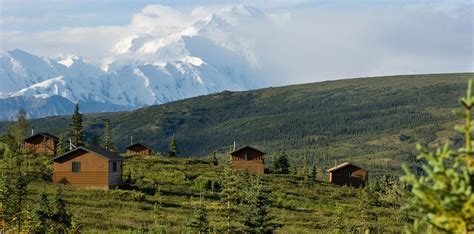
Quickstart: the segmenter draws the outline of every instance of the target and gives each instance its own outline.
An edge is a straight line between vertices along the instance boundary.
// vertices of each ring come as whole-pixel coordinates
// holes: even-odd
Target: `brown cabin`
[[[138,143],[140,142],[133,144],[127,147],[127,155],[151,155],[151,148],[148,146],[142,143]]]
[[[117,154],[97,146],[91,146],[85,147],[81,146],[60,156],[54,158],[53,173],[53,182],[58,183],[67,184],[80,187],[96,187],[108,189],[116,187],[122,183],[122,167],[124,159]]]
[[[247,146],[230,153],[231,157],[231,161],[234,168],[241,170],[247,170],[248,172],[260,175],[263,175],[265,166],[264,163],[264,157],[265,153],[249,146]]]
[[[339,185],[346,185],[356,187],[363,187],[367,183],[368,179],[368,172],[367,170],[347,162],[345,162],[327,170],[329,174],[329,182]]]
[[[57,146],[59,141],[57,137],[53,135],[48,133],[42,132],[43,133],[38,133],[31,136],[23,140],[24,144],[24,148],[31,151],[35,153],[40,153],[54,155],[56,154]]]

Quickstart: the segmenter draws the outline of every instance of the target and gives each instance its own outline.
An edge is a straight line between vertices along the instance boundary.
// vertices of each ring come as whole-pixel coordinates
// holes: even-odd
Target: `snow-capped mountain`
[[[27,105],[35,99],[47,100],[53,97],[61,96],[73,104],[79,102],[90,111],[128,110],[154,104],[159,104],[175,100],[227,90],[247,90],[263,86],[254,57],[245,42],[234,35],[231,29],[265,17],[263,12],[253,8],[244,6],[236,6],[215,11],[182,27],[176,27],[164,34],[162,28],[154,28],[128,36],[117,41],[112,50],[115,56],[106,59],[106,63],[99,64],[89,63],[85,58],[75,55],[60,55],[51,59],[33,55],[18,49],[0,53],[0,104],[8,102],[8,107],[0,112],[13,113],[12,109],[24,106],[31,117],[40,117],[50,115],[67,114],[56,108],[54,112],[35,112],[34,106]],[[0,114],[0,118],[13,118],[12,114]],[[16,106],[12,103],[21,99]],[[97,107],[89,109],[87,105]]]

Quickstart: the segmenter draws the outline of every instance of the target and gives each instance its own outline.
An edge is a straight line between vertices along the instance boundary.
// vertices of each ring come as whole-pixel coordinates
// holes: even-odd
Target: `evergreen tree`
[[[175,135],[173,135],[171,139],[170,146],[169,144],[168,156],[171,157],[175,157],[180,153],[178,149]]]
[[[6,142],[9,147],[10,150],[16,153],[20,151],[22,147],[22,141],[26,133],[28,127],[28,123],[26,111],[22,108],[20,108],[16,116],[16,121],[12,123],[7,126],[7,142]]]
[[[213,151],[210,156],[210,163],[215,166],[217,166],[219,164],[217,156],[217,152],[215,151]]]
[[[419,145],[417,147],[420,152],[418,159],[425,160],[426,164],[423,167],[424,174],[418,176],[411,172],[405,164],[404,167],[406,175],[401,179],[411,186],[411,187],[406,195],[409,202],[408,208],[418,212],[420,218],[417,218],[418,223],[422,222],[426,223],[430,226],[447,233],[472,233],[474,230],[474,181],[473,148],[472,136],[473,130],[472,113],[472,109],[474,105],[474,98],[472,95],[472,79],[468,86],[466,97],[461,98],[460,102],[464,108],[464,113],[459,113],[465,120],[465,124],[461,126],[456,126],[456,129],[464,134],[465,138],[465,145],[457,150],[452,150],[447,143],[443,148],[439,148],[434,152],[430,152]]]
[[[245,227],[245,231],[249,233],[258,233],[262,234],[267,233],[271,233],[278,228],[284,225],[278,224],[274,221],[275,218],[269,214],[269,208],[270,204],[268,192],[264,191],[263,186],[260,176],[255,177],[251,177],[249,185],[245,190],[245,195],[244,202],[245,206],[243,214],[245,214],[242,223]]]
[[[52,206],[52,210],[53,212],[51,216],[51,217],[53,224],[53,229],[57,232],[61,232],[70,228],[72,224],[71,216],[67,210],[66,208],[66,204],[63,198],[62,197],[62,190],[61,188],[57,190],[53,200]]]
[[[208,233],[210,232],[210,228],[209,223],[207,216],[207,212],[205,206],[201,203],[194,208],[194,213],[193,217],[189,223],[188,224],[189,228],[190,227],[199,233]]]
[[[225,165],[221,179],[222,188],[221,193],[221,204],[225,211],[227,224],[227,233],[230,233],[232,231],[232,227],[231,223],[233,216],[236,212],[235,206],[236,206],[239,200],[239,181],[237,173],[230,163]]]
[[[311,181],[311,172],[309,168],[308,162],[308,158],[306,154],[304,156],[304,160],[302,170],[301,172],[303,177],[302,185],[306,186],[310,186],[312,184]]]
[[[17,228],[17,231],[22,231],[25,223],[26,223],[27,201],[27,187],[29,183],[29,180],[25,174],[19,170],[18,170],[15,176],[16,178],[13,184],[13,191],[12,196],[10,201],[13,202],[9,205],[10,207],[9,211],[11,219],[11,225]]]
[[[34,228],[36,232],[41,233],[46,233],[50,224],[52,216],[52,212],[47,194],[45,193],[41,193],[39,198],[37,207],[34,212],[35,214],[35,218],[37,219],[37,223],[35,228]]]
[[[279,170],[279,165],[277,157],[274,153],[272,156],[271,172],[272,171],[273,173],[277,173]]]
[[[85,145],[84,144],[84,135],[83,116],[80,112],[79,107],[79,103],[77,103],[75,107],[75,110],[73,115],[72,116],[71,122],[69,126],[69,132],[68,132],[70,140],[73,145],[77,147]]]
[[[13,193],[12,182],[11,177],[8,176],[4,174],[3,173],[0,182],[0,219],[3,219],[6,223],[10,223],[13,218],[12,203],[13,205]]]
[[[373,212],[374,202],[372,199],[370,188],[366,187],[365,188],[360,190],[359,207],[358,212],[359,210],[359,217],[358,215],[359,222],[359,226],[361,230],[361,233],[371,232],[369,231],[373,228],[371,223],[376,220],[376,214]]]
[[[278,157],[278,162],[279,172],[280,172],[284,174],[288,174],[290,170],[290,166],[287,154],[283,149],[280,153],[280,155]]]
[[[67,152],[66,148],[65,147],[65,142],[64,135],[62,132],[59,136],[57,147],[57,155],[61,155]]]
[[[110,125],[110,121],[109,119],[105,119],[104,122],[104,133],[101,145],[104,148],[110,151],[116,151],[116,148],[113,143],[111,137],[112,139]]]

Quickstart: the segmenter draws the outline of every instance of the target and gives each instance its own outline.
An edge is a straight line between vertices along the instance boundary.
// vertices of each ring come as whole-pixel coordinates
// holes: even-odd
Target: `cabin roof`
[[[348,166],[353,166],[357,168],[361,169],[361,168],[353,164],[348,162],[344,162],[344,163],[338,165],[334,167],[327,169],[327,172],[331,172],[339,170],[344,168]]]
[[[143,143],[139,142],[138,142],[136,143],[135,143],[127,147],[126,148],[126,149],[130,149],[134,147],[135,146],[139,145],[144,147],[148,149],[150,149],[152,148],[147,145]]]
[[[243,147],[230,153],[231,155],[235,155],[242,151],[247,149],[258,152],[258,153],[265,154],[265,153],[261,151],[250,146],[246,146],[244,147]]]
[[[36,134],[35,134],[31,136],[24,138],[23,141],[27,141],[28,140],[38,136],[41,136],[52,139],[55,141],[57,141],[60,139],[54,135],[51,134],[46,132],[41,132]]]
[[[53,161],[57,161],[57,160],[65,157],[77,151],[82,150],[88,152],[94,153],[107,159],[111,160],[124,161],[124,158],[117,154],[107,150],[101,147],[97,146],[90,146],[84,147],[86,146],[81,146],[77,148],[54,158]]]

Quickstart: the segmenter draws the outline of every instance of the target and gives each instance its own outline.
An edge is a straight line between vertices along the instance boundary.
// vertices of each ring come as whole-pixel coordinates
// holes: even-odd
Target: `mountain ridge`
[[[265,13],[243,6],[235,6],[214,11],[207,16],[172,29],[162,30],[161,26],[134,33],[116,42],[112,58],[106,58],[99,64],[92,64],[79,55],[59,55],[53,58],[40,57],[19,49],[7,51],[0,53],[0,102],[12,102],[11,97],[22,96],[28,97],[22,101],[40,102],[30,98],[46,100],[52,96],[61,96],[73,103],[101,103],[108,105],[119,106],[118,109],[129,110],[151,105],[228,90],[246,90],[265,87],[262,76],[256,65],[255,58],[244,43],[232,35],[232,28],[239,27],[244,23],[260,20]],[[17,106],[23,105],[30,116],[35,118],[50,115],[68,113],[44,112],[36,112],[28,108],[34,103],[17,102]],[[4,119],[12,119],[11,110],[5,110],[0,115]],[[168,9],[151,9],[152,15]]]

